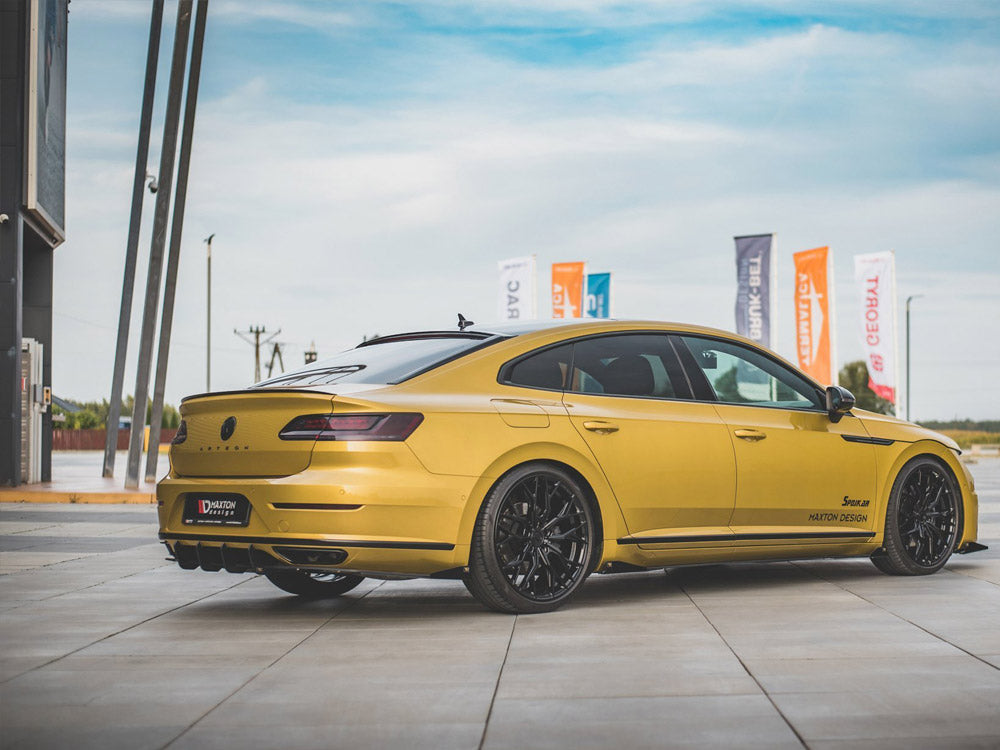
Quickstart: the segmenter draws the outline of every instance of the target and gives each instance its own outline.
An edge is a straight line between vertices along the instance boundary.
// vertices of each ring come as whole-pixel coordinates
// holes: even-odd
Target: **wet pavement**
[[[701,566],[629,575],[591,576],[576,601],[552,614],[513,617],[486,612],[456,581],[369,581],[337,601],[301,602],[258,576],[180,571],[156,541],[155,507],[139,505],[0,504],[0,746],[7,748],[447,748],[642,748],[647,747],[1000,748],[1000,459],[982,459],[971,466],[981,501],[980,538],[991,550],[953,558],[942,572],[926,578],[882,576],[866,559]]]

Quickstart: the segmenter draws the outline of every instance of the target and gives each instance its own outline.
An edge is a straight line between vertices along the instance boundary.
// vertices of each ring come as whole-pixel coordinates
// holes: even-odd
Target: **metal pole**
[[[154,219],[138,360],[138,364],[125,487],[136,489],[138,484],[153,345],[161,279],[163,255],[172,184],[181,98],[189,37],[192,0],[179,0],[162,147],[160,157],[159,181],[160,185],[154,212]]]
[[[207,304],[206,327],[206,392],[211,392],[211,258],[212,240],[215,235],[214,233],[204,240],[207,245],[207,272],[206,276],[207,282]]]
[[[191,150],[198,93],[203,45],[209,0],[198,0],[196,13],[180,149],[170,242],[165,283],[152,411],[145,477],[146,481],[155,481],[158,459],[162,417],[177,279],[182,236]]]
[[[113,477],[117,444],[125,366],[135,281],[135,275],[150,132],[163,12],[163,0],[153,0],[146,66],[146,72],[133,185],[130,222],[126,253],[118,331],[108,420],[106,426],[106,441],[103,468],[103,477]]]
[[[911,295],[907,298],[905,306],[906,324],[906,417],[907,421],[912,421],[911,410],[911,401],[910,396],[911,392],[910,379],[910,310],[911,300],[925,296],[921,294]]]

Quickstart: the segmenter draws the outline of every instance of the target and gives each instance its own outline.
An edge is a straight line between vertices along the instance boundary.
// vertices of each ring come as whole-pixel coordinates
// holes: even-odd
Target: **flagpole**
[[[770,318],[769,327],[771,336],[770,347],[772,351],[777,352],[778,348],[777,343],[778,339],[776,322],[777,318],[776,312],[778,299],[777,290],[777,264],[776,239],[777,233],[772,233],[770,257],[770,270],[769,312]]]
[[[827,261],[828,303],[829,303],[828,320],[830,339],[830,363],[832,372],[830,374],[830,384],[840,385],[837,352],[837,333],[835,299],[835,287],[833,255],[833,250],[828,248]]]
[[[893,321],[893,343],[895,404],[894,405],[894,416],[899,416],[900,406],[900,393],[898,329],[898,306],[895,253],[895,250],[890,250],[892,271],[892,301]],[[907,414],[907,419],[909,419],[909,414]]]
[[[536,320],[538,316],[537,307],[537,258],[536,254],[531,254],[531,300],[532,320]]]

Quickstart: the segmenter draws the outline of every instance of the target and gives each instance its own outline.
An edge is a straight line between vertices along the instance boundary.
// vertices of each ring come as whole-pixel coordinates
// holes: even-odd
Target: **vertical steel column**
[[[204,240],[207,245],[207,252],[206,256],[207,264],[206,274],[207,288],[206,340],[206,392],[211,392],[211,262],[212,240],[215,235],[214,233]]]
[[[157,310],[158,306],[164,247],[172,184],[180,105],[190,30],[192,0],[179,0],[162,149],[160,157],[159,190],[154,211],[154,218],[138,364],[125,487],[133,489],[138,487],[139,474]]]
[[[171,234],[164,290],[164,296],[160,327],[160,333],[145,477],[146,481],[155,481],[158,458],[165,387],[179,262],[194,125],[199,85],[203,45],[209,0],[198,0],[194,29],[178,167],[176,191],[173,210]]]
[[[117,444],[125,366],[135,281],[135,275],[140,228],[150,132],[163,13],[163,0],[153,0],[146,66],[146,73],[142,104],[137,152],[133,184],[131,211],[126,253],[122,293],[109,413],[106,429],[106,440],[103,469],[103,477],[113,477]]]
[[[905,306],[906,322],[906,420],[912,422],[911,405],[910,392],[911,394],[910,379],[910,312],[911,300],[925,295],[920,294],[916,295],[910,295],[906,300]]]

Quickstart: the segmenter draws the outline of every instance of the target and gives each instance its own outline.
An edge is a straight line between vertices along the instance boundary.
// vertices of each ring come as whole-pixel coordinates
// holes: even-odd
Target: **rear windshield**
[[[254,388],[271,387],[327,385],[337,383],[392,384],[401,382],[483,346],[493,343],[503,337],[465,334],[422,337],[390,338],[383,342],[369,343],[316,362],[297,370],[257,383]]]

